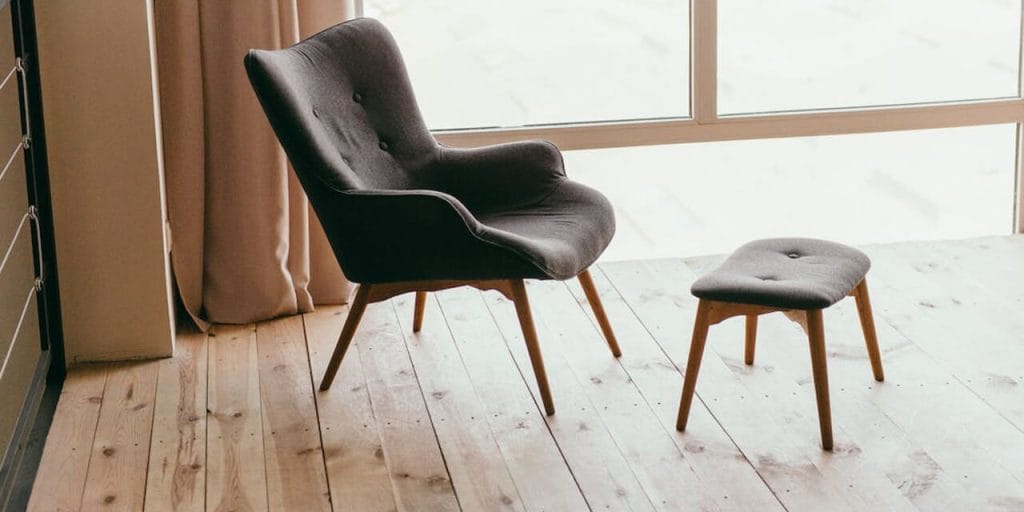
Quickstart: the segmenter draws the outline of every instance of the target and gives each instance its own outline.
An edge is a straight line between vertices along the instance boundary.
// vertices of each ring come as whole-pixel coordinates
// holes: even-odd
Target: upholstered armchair
[[[365,18],[337,25],[291,47],[277,51],[251,50],[244,60],[249,79],[316,212],[344,274],[358,285],[348,316],[320,387],[328,390],[367,304],[415,291],[414,331],[421,327],[427,292],[465,285],[498,291],[514,302],[547,415],[554,411],[523,279],[579,279],[614,356],[621,354],[587,270],[609,244],[615,228],[612,206],[600,193],[566,178],[560,151],[551,143],[530,141],[473,149],[454,149],[437,144],[419,113],[399,50],[389,32],[377,21]]]

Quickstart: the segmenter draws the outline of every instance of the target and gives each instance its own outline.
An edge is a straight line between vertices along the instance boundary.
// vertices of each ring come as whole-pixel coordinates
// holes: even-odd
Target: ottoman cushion
[[[859,250],[840,244],[822,240],[799,238],[779,238],[753,241],[740,247],[716,269],[695,281],[690,291],[699,298],[725,302],[758,305],[788,309],[820,309],[830,306],[850,294],[865,276],[870,266],[870,259]]]

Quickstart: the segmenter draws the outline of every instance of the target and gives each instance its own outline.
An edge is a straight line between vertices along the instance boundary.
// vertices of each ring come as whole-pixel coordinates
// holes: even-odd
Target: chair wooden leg
[[[880,382],[884,381],[884,373],[877,338],[873,316],[867,285],[865,279],[855,288],[854,293],[861,325],[865,340],[866,346],[875,380]]]
[[[698,306],[694,326],[682,393],[678,414],[676,427],[678,431],[684,431],[686,427],[694,393],[696,382],[708,332],[711,306],[709,302],[701,300]]]
[[[415,294],[414,317],[413,322],[413,332],[418,332],[421,330],[424,317],[427,298],[427,292],[423,291],[417,291]]]
[[[588,269],[579,274],[578,278],[587,299],[592,309],[603,334],[614,356],[617,357],[621,356],[621,351],[612,328],[608,319],[599,295],[593,282]]]
[[[367,305],[371,287],[371,285],[358,285],[353,301],[350,305],[348,315],[338,341],[319,388],[322,392],[329,389],[344,357]]]
[[[758,315],[747,315],[746,318],[745,343],[745,350],[744,354],[745,364],[750,365],[754,363]]]
[[[510,280],[509,284],[513,300],[530,358],[545,411],[548,416],[554,414],[554,408],[535,328],[524,283],[522,280]]]
[[[810,310],[806,312],[813,378],[815,388],[822,444],[823,449],[828,451],[832,450],[833,444],[828,379],[822,310]]]

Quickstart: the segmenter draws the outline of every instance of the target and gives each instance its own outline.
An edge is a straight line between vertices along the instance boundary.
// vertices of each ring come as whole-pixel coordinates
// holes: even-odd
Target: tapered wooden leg
[[[815,388],[822,444],[824,450],[832,450],[833,445],[826,355],[822,310],[808,310],[806,313],[813,378]]]
[[[867,286],[865,278],[855,289],[854,293],[861,325],[864,335],[866,346],[875,380],[880,382],[884,381],[884,373],[876,333],[872,310]]]
[[[676,427],[678,431],[684,431],[686,427],[694,393],[696,382],[709,328],[710,312],[710,303],[701,299],[699,303],[695,320],[688,360],[684,378],[684,382],[678,414]]]
[[[617,357],[621,356],[621,351],[598,294],[588,269],[579,274],[578,278],[587,299],[592,309],[603,334],[614,356]]]
[[[756,339],[758,316],[756,315],[747,315],[746,318],[745,345],[745,364],[752,365],[754,362]]]
[[[551,415],[555,412],[541,353],[523,280],[510,280],[509,283],[515,307],[536,379],[546,415]]]
[[[419,291],[415,293],[414,317],[413,322],[413,332],[419,332],[422,326],[425,310],[427,298],[427,292]]]
[[[338,341],[319,388],[322,392],[329,389],[344,357],[367,305],[371,285],[358,285],[354,299],[349,308],[349,312]]]

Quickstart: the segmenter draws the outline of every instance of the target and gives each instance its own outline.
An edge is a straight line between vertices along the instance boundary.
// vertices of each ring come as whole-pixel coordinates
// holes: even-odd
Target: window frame
[[[691,47],[690,70],[690,117],[661,119],[555,124],[535,126],[433,130],[435,137],[440,143],[460,147],[473,147],[530,139],[543,139],[553,142],[563,150],[577,150],[720,141],[867,133],[1016,123],[1017,134],[1015,164],[1013,232],[1024,233],[1024,95],[1024,9],[1022,9],[1020,39],[1018,43],[1018,88],[1016,97],[945,102],[745,114],[719,115],[717,107],[717,0],[690,0],[690,27]],[[356,0],[356,14],[362,16],[363,0]]]

